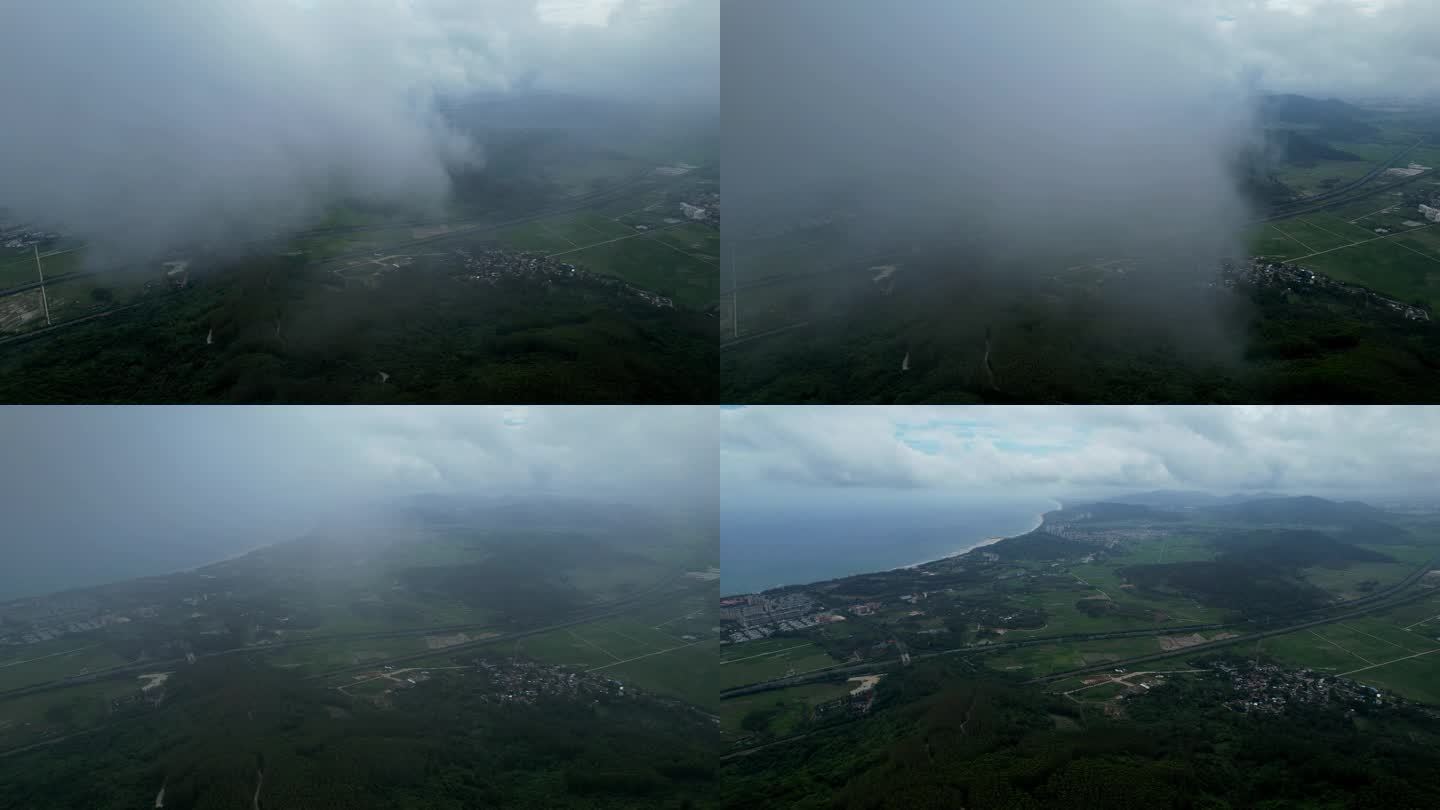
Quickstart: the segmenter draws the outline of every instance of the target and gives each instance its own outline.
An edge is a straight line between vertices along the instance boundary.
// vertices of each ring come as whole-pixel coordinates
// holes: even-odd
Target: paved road
[[[1279,214],[1285,209],[1328,200],[1347,193],[1363,185],[1393,166],[1419,146],[1426,140],[1425,136],[1421,136],[1415,142],[1396,153],[1387,159],[1376,163],[1374,168],[1361,177],[1337,187],[1323,192],[1298,199],[1272,209],[1272,213]]]

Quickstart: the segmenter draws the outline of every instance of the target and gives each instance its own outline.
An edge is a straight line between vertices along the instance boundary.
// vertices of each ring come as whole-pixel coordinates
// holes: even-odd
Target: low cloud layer
[[[177,242],[252,237],[300,223],[341,195],[435,208],[447,198],[451,168],[484,162],[478,146],[446,124],[436,110],[436,97],[518,87],[666,101],[714,97],[718,67],[718,13],[707,0],[544,0],[426,0],[398,3],[381,0],[283,0],[103,3],[58,0],[6,9],[7,48],[0,49],[0,97],[6,101],[6,124],[0,131],[0,203],[30,218],[61,225],[120,257],[144,256]]]
[[[360,524],[399,498],[421,494],[480,496],[549,495],[631,503],[679,513],[712,507],[716,499],[716,426],[714,408],[580,407],[454,407],[382,408],[348,407],[123,407],[7,409],[0,426],[9,461],[0,484],[0,508],[7,516],[1,551],[0,595],[24,586],[26,592],[163,571],[198,564],[349,520]]]
[[[1186,5],[1213,12],[1230,61],[1245,65],[1260,83],[1274,91],[1357,98],[1432,98],[1440,95],[1440,54],[1433,45],[1440,35],[1440,6],[1429,0],[1211,0]]]
[[[1190,241],[1175,250],[1196,261],[1223,252],[1249,214],[1234,184],[1230,162],[1248,135],[1250,101],[1243,71],[1226,61],[1213,16],[1181,4],[1112,0],[1090,3],[1020,2],[964,4],[926,0],[896,4],[864,0],[799,0],[784,3],[738,0],[724,5],[725,154],[728,190],[740,199],[727,226],[737,238],[799,213],[787,189],[852,192],[865,222],[943,234],[962,232],[996,254],[1043,256],[1094,245],[1134,242],[1118,237],[1147,230]]]
[[[814,489],[926,490],[963,496],[1032,494],[1050,497],[1086,496],[1154,489],[1200,489],[1219,493],[1261,491],[1360,497],[1416,496],[1431,493],[1440,470],[1440,409],[1404,407],[1034,406],[1030,407],[864,407],[753,407],[723,411],[721,422],[722,486],[727,500],[761,497],[778,486]]]

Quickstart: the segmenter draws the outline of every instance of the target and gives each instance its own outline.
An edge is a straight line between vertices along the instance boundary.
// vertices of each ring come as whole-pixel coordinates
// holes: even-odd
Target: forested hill
[[[1110,809],[1304,807],[1392,808],[1431,807],[1440,803],[1440,720],[1426,710],[1365,706],[1299,708],[1279,714],[1250,715],[1224,705],[1236,697],[1230,684],[1217,680],[1171,683],[1155,693],[1126,701],[1124,719],[1024,685],[1004,676],[936,666],[921,668],[897,682],[883,683],[874,711],[862,720],[726,762],[722,774],[726,808],[868,809],[1105,807]]]

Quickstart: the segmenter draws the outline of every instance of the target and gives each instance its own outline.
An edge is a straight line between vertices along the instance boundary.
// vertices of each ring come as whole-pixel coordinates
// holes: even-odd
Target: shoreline
[[[782,583],[747,592],[725,593],[723,586],[723,563],[722,567],[722,577],[721,598],[761,594],[782,589],[805,587],[855,576],[876,573],[885,573],[918,568],[934,563],[958,557],[975,550],[1005,540],[1031,533],[1043,525],[1045,516],[1051,512],[1063,510],[1064,506],[1060,501],[1051,498],[1052,507],[1034,517],[1034,525],[1025,531],[1020,533],[983,539],[965,548],[945,554],[935,558],[889,568],[856,572],[839,576],[805,582]]]
[[[919,568],[934,563],[952,559],[983,547],[1005,540],[1031,533],[1044,524],[1045,515],[1064,508],[1056,502],[1056,508],[1035,516],[1035,524],[1027,530],[1019,534],[987,538],[966,548],[935,558],[892,568],[885,571],[895,571]]]

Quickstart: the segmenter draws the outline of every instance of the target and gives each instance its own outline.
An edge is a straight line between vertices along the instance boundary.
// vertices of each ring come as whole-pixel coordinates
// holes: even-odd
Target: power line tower
[[[45,288],[43,270],[38,249],[38,242],[32,245],[38,273],[43,306],[48,327],[52,325],[50,314],[48,307],[48,300]]]

